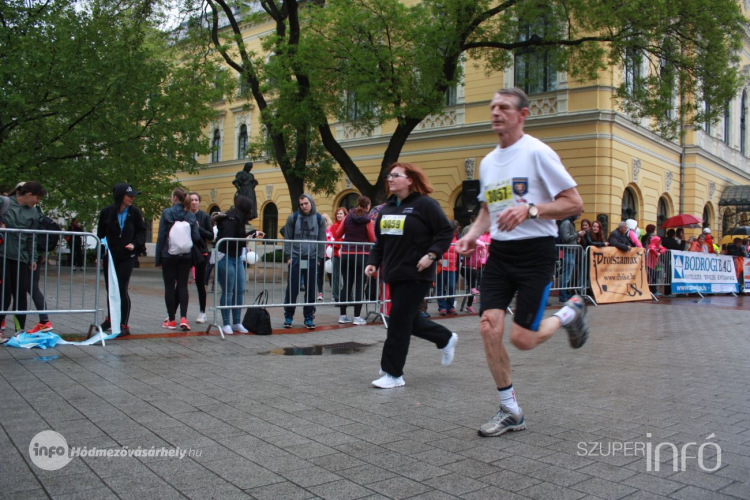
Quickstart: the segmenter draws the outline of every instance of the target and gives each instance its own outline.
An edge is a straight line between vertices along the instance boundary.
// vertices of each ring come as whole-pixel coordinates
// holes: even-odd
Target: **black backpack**
[[[37,242],[37,251],[45,253],[55,250],[59,244],[60,236],[59,234],[36,234]],[[45,215],[41,215],[39,221],[39,229],[47,231],[61,231],[61,226],[53,220]]]

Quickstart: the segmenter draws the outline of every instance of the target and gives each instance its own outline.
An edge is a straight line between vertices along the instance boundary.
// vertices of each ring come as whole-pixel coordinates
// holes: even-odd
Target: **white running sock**
[[[512,384],[505,388],[497,388],[500,395],[500,401],[501,405],[509,409],[512,413],[517,414],[521,412],[520,408],[517,403],[514,391]]]
[[[577,312],[570,306],[564,306],[557,312],[553,315],[561,319],[561,326],[567,326],[574,318]]]

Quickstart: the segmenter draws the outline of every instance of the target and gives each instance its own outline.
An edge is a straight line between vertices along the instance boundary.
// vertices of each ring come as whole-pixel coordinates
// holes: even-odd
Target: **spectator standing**
[[[332,273],[331,277],[332,297],[334,302],[338,302],[341,290],[341,282],[340,278],[341,274],[341,261],[340,257],[341,245],[334,245],[332,247]],[[335,240],[337,239],[335,235],[339,227],[347,216],[349,211],[344,207],[339,207],[335,212],[335,221],[329,229]]]
[[[172,249],[174,242],[169,240],[177,237],[170,232],[176,223],[186,222],[189,226],[190,238],[193,246],[201,244],[201,239],[195,214],[189,210],[191,203],[186,191],[181,188],[174,188],[171,197],[172,206],[163,211],[160,218],[156,248],[155,263],[157,267],[162,267],[162,272],[165,289],[164,294],[168,317],[161,326],[168,329],[177,329],[176,316],[178,304],[180,311],[179,327],[185,332],[191,329],[187,317],[189,299],[188,284],[188,278],[193,262],[192,248],[186,252],[173,253]]]
[[[361,196],[357,199],[357,204],[338,227],[334,236],[339,240],[344,240],[347,244],[342,246],[340,254],[342,286],[340,293],[343,302],[347,302],[352,295],[355,302],[353,307],[355,316],[353,320],[346,315],[347,305],[340,305],[340,314],[339,323],[353,323],[357,325],[364,325],[367,321],[361,317],[362,302],[365,276],[364,270],[369,254],[369,245],[354,245],[354,243],[371,243],[375,241],[374,226],[369,215],[371,203],[369,197]]]
[[[682,251],[684,247],[681,241],[676,238],[677,233],[675,229],[671,228],[667,230],[666,237],[662,241],[663,247],[670,251],[674,250],[678,251]],[[665,272],[669,282],[671,283],[671,278],[672,274],[671,267],[671,257],[664,260],[666,263]],[[665,285],[664,290],[664,294],[668,296],[672,295],[671,284],[669,285]]]
[[[305,301],[308,305],[303,306],[304,322],[305,327],[309,329],[315,329],[314,318],[316,310],[314,305],[316,298],[315,292],[319,263],[325,256],[326,228],[325,221],[321,215],[317,213],[313,198],[308,194],[302,194],[298,201],[299,209],[288,217],[283,233],[286,240],[284,244],[284,257],[289,267],[287,287],[285,294],[284,303],[288,304],[284,309],[284,328],[291,328],[296,308],[295,305],[301,286],[305,286]],[[304,240],[316,241],[320,243],[298,243]]]
[[[246,250],[246,242],[229,241],[215,247],[216,272],[221,290],[220,306],[229,306],[240,305],[244,294],[245,278],[244,266],[242,260],[243,251]],[[216,238],[217,242],[224,238],[262,238],[266,235],[261,231],[251,230],[248,234],[245,224],[251,220],[253,214],[252,201],[248,196],[240,195],[235,198],[235,206],[224,214],[214,214],[218,229]],[[221,312],[223,323],[222,330],[224,334],[230,335],[235,332],[248,333],[247,329],[241,324],[241,307],[235,308],[222,308]]]
[[[621,221],[618,226],[618,228],[611,233],[608,240],[610,246],[613,246],[623,251],[628,251],[635,246],[632,239],[628,236],[629,230],[626,221]]]
[[[317,301],[323,301],[324,299],[323,293],[325,277],[327,273],[325,271],[325,262],[328,258],[325,252],[322,259],[318,259],[317,278],[317,286],[318,292],[317,297]],[[326,232],[326,241],[334,241],[335,239],[331,230],[333,222],[329,215],[326,213],[320,213],[325,222]]]
[[[714,244],[710,228],[707,227],[703,229],[702,233],[705,237],[705,243],[708,249],[708,253],[714,253],[718,254],[719,252],[714,245]]]
[[[461,273],[465,280],[467,289],[471,291],[467,301],[467,311],[473,314],[477,314],[477,312],[473,307],[475,296],[479,295],[481,286],[481,279],[488,255],[488,251],[491,241],[490,232],[485,232],[477,239],[475,251],[465,258],[465,265],[461,267]]]
[[[684,228],[678,228],[676,231],[675,238],[677,242],[680,247],[678,250],[683,251],[687,250],[689,247],[685,238],[684,232]]]
[[[70,235],[66,236],[66,240],[69,244],[71,255],[71,266],[80,271],[84,267],[85,255],[85,237]],[[68,231],[77,232],[84,232],[84,230],[78,222],[78,218],[73,218],[68,228]]]
[[[28,300],[27,296],[30,292],[31,273],[37,270],[35,239],[32,235],[20,233],[13,234],[5,232],[1,250],[5,260],[2,279],[4,290],[4,300],[3,307],[7,310],[13,301],[19,311],[28,310]],[[40,183],[33,181],[28,181],[18,186],[9,193],[9,205],[2,219],[3,227],[10,229],[38,229],[40,216],[36,206],[47,193]],[[15,317],[21,330],[25,330],[26,314],[17,314]],[[7,342],[8,338],[0,330],[0,344]],[[0,323],[4,325],[5,321],[5,315],[0,315]]]
[[[419,306],[435,279],[436,261],[449,247],[453,234],[449,223],[439,204],[428,196],[433,191],[423,171],[415,165],[406,163],[393,163],[386,177],[389,198],[381,210],[375,227],[376,242],[371,252],[365,272],[370,277],[382,266],[384,280],[390,285],[391,305],[389,325],[381,359],[381,377],[371,383],[377,388],[386,389],[404,386],[403,371],[412,335],[428,340],[442,350],[442,363],[445,367],[452,362],[458,337],[443,326],[430,321],[419,314]]]
[[[455,244],[458,238],[458,221],[452,219],[450,222],[453,237],[451,245],[448,249],[442,256],[440,271],[437,275],[436,286],[436,296],[445,296],[445,298],[437,298],[439,315],[443,316],[456,314],[455,307],[455,287],[457,278],[459,261],[459,256],[455,248]]]
[[[661,278],[664,270],[661,267],[660,260],[660,256],[667,252],[667,249],[661,245],[661,238],[656,235],[652,235],[648,241],[647,252],[648,281],[651,284],[649,288],[652,294],[658,296],[658,289],[656,284]]]
[[[644,248],[647,248],[651,239],[651,236],[653,236],[655,232],[656,228],[654,224],[648,224],[646,227],[646,232],[640,239],[641,243]]]
[[[693,252],[706,253],[710,253],[709,246],[707,243],[706,233],[701,233],[697,239],[691,242],[690,246],[688,251]]]
[[[633,219],[627,219],[625,222],[628,229],[627,234],[628,237],[631,241],[633,247],[643,248],[643,246],[639,239],[640,232],[637,221]]]
[[[113,193],[114,203],[100,211],[97,228],[97,236],[101,239],[106,238],[108,248],[117,278],[121,308],[121,336],[126,336],[130,334],[128,325],[131,306],[128,288],[138,251],[145,246],[147,228],[141,212],[134,204],[135,196],[141,193],[130,184],[123,183],[113,186]],[[101,325],[103,331],[109,330],[111,326],[109,314],[109,294],[107,294],[108,306],[107,311],[108,315]],[[104,273],[107,290],[109,290],[109,279],[107,269],[109,265],[109,259],[105,259],[105,269]]]
[[[199,299],[199,305],[200,311],[195,323],[202,324],[207,322],[206,309],[206,301],[207,293],[206,289],[207,279],[207,267],[209,260],[208,242],[213,241],[214,236],[213,229],[213,224],[210,216],[205,212],[200,210],[201,196],[196,192],[190,192],[190,210],[196,217],[200,239],[196,244],[194,255],[195,259],[194,268],[195,283],[197,288]]]
[[[584,250],[589,246],[594,246],[598,248],[609,246],[611,244],[606,240],[600,221],[594,221],[591,225],[591,229],[584,234],[583,242]]]
[[[567,289],[575,264],[576,251],[570,246],[564,246],[562,249],[562,271],[559,296],[559,302],[564,303],[574,295]],[[575,245],[578,241],[578,234],[575,230],[574,222],[578,217],[578,215],[573,215],[563,220],[559,228],[559,235],[562,245]]]

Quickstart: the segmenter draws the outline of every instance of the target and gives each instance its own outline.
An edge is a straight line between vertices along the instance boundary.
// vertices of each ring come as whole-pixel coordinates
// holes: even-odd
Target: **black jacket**
[[[676,250],[680,251],[683,250],[683,245],[677,241],[674,237],[670,238],[671,237],[664,237],[661,241],[662,246],[669,250]]]
[[[398,205],[396,195],[391,196],[381,210],[375,224],[376,242],[370,253],[368,264],[382,267],[383,279],[387,282],[410,281],[434,281],[436,274],[436,266],[435,262],[427,269],[420,273],[416,266],[420,259],[429,252],[435,253],[438,259],[448,250],[453,238],[453,231],[449,222],[439,204],[430,197],[413,192]],[[381,224],[384,217],[391,215],[405,215],[405,223],[401,235],[382,234]]]
[[[610,235],[608,240],[611,246],[615,247],[623,251],[629,251],[633,245],[627,233],[624,234],[619,231],[619,229],[615,229]]]
[[[245,222],[247,221],[247,215],[243,215],[239,210],[233,208],[222,214],[214,214],[214,217],[217,222],[218,231],[216,241],[217,243],[223,238],[244,238],[255,233],[253,229],[249,234],[246,230]],[[229,241],[216,246],[216,251],[236,258],[241,256],[243,248],[246,248],[247,242]]]
[[[212,242],[214,238],[213,225],[210,215],[205,212],[198,210],[195,214],[198,224],[198,228],[201,239],[196,245],[197,249],[204,255],[208,253],[208,249],[207,242]]]
[[[106,207],[100,212],[97,230],[97,236],[101,239],[106,237],[112,257],[115,262],[121,262],[128,259],[135,258],[136,254],[145,248],[147,228],[141,212],[135,205],[129,207],[124,226],[121,233],[117,216],[125,194],[128,184],[117,184],[113,190],[114,204]],[[129,244],[133,244],[134,248],[131,252],[124,247]]]

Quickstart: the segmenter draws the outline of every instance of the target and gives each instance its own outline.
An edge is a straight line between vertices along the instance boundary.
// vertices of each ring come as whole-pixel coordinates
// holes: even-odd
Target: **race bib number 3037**
[[[490,212],[495,213],[501,212],[507,208],[513,205],[514,201],[510,182],[508,179],[503,181],[488,185],[485,191],[485,195]]]
[[[385,215],[381,217],[380,226],[380,231],[382,235],[394,235],[399,236],[403,235],[405,225],[406,215]]]

